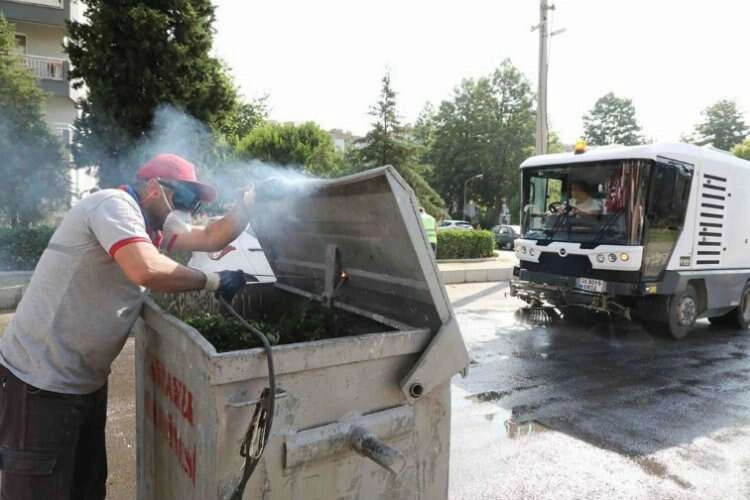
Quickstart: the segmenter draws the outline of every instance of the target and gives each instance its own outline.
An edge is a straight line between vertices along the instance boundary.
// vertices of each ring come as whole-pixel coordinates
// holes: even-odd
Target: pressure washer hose
[[[219,303],[241,324],[261,341],[267,358],[269,383],[269,387],[264,389],[256,406],[255,412],[249,424],[240,449],[240,454],[245,460],[243,466],[241,479],[230,497],[230,500],[241,500],[247,483],[259,462],[268,441],[271,433],[275,407],[276,379],[271,345],[264,334],[245,320],[224,298],[218,297]]]

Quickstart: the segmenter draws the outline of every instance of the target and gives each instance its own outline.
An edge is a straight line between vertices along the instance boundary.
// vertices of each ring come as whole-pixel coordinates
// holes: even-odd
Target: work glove
[[[205,290],[214,292],[217,298],[222,297],[226,302],[231,302],[235,295],[246,285],[248,281],[253,280],[252,276],[247,275],[241,270],[232,271],[228,270],[224,270],[217,273],[206,273],[206,281]]]

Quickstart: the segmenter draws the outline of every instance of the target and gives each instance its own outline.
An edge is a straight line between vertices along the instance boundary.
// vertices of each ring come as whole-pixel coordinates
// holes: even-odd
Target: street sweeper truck
[[[750,324],[750,163],[721,150],[684,144],[656,144],[628,147],[615,146],[588,149],[580,142],[573,153],[534,156],[521,164],[521,238],[515,241],[515,252],[519,262],[511,288],[511,294],[526,301],[531,308],[545,308],[569,320],[578,319],[593,311],[641,321],[650,327],[683,339],[699,318],[745,330]]]

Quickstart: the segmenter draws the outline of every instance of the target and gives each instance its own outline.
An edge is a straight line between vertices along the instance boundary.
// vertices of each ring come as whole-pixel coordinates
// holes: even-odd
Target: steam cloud
[[[128,165],[127,171],[131,172],[131,180],[135,177],[135,173],[140,166],[154,156],[161,153],[171,153],[180,155],[193,163],[196,167],[200,180],[215,184],[219,192],[220,202],[227,202],[232,200],[238,191],[253,184],[259,187],[264,186],[268,196],[272,188],[278,191],[280,187],[294,187],[298,190],[311,186],[316,178],[302,172],[302,166],[278,165],[255,160],[242,160],[228,150],[226,146],[218,144],[211,130],[202,122],[171,106],[165,105],[158,108],[155,112],[152,130],[124,158]]]

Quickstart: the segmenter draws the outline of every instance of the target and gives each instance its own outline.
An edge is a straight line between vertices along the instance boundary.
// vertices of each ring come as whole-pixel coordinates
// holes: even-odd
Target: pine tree
[[[361,146],[357,154],[360,165],[364,168],[389,165],[395,168],[414,191],[420,203],[426,211],[437,218],[445,217],[444,201],[424,177],[431,167],[419,164],[420,147],[410,140],[406,128],[401,125],[397,110],[396,93],[391,84],[390,74],[386,73],[383,78],[380,97],[376,104],[372,106],[369,113],[374,119],[369,132],[356,143]]]
[[[133,0],[86,0],[88,22],[69,22],[69,42],[66,49],[70,57],[73,69],[71,74],[76,86],[86,86],[88,94],[80,103],[82,115],[76,123],[74,154],[78,166],[98,165],[101,185],[110,186],[129,179],[136,167],[126,160],[128,150],[149,132],[156,108],[168,103],[219,131],[236,107],[236,91],[221,62],[210,55],[213,35],[214,7],[210,0],[137,1]]]
[[[710,144],[717,148],[728,151],[745,140],[748,134],[748,128],[744,120],[743,114],[738,110],[736,102],[728,100],[721,100],[707,108],[703,111],[704,121],[696,126],[693,138],[687,138],[688,141],[700,145]]]
[[[43,112],[45,96],[42,90],[37,86],[35,78],[15,52],[14,31],[0,12],[0,176],[3,186],[0,190],[0,219],[12,226],[27,226],[44,218],[68,200],[70,195],[70,183],[67,174],[68,169],[62,153],[61,145],[45,123]]]
[[[644,141],[640,133],[642,128],[637,124],[635,108],[631,99],[617,97],[610,92],[597,100],[592,110],[583,117],[584,131],[584,138],[590,145],[608,145],[612,144],[631,145],[642,144]]]

